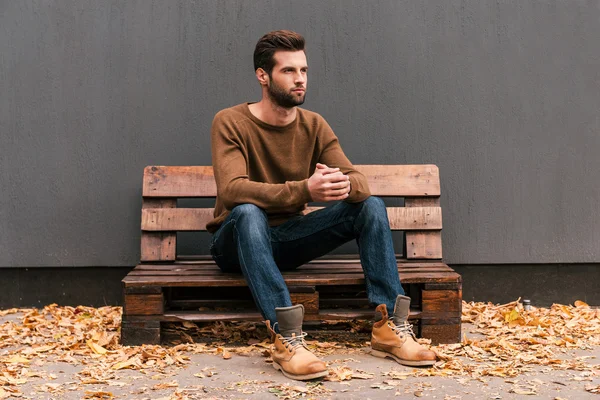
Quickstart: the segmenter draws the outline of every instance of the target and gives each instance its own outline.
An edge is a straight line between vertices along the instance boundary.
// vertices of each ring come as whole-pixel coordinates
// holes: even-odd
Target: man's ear
[[[267,85],[268,84],[269,76],[267,72],[263,69],[262,68],[258,68],[255,72],[257,78],[261,86]]]

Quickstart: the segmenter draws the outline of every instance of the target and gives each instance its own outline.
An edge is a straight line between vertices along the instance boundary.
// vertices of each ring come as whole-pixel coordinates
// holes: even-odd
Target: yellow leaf
[[[15,355],[9,359],[5,360],[6,363],[29,363],[32,361],[24,357],[17,355]]]
[[[510,313],[506,313],[505,316],[505,322],[509,323],[510,322],[515,320],[519,318],[519,313],[515,307]]]
[[[590,308],[590,306],[586,303],[582,301],[577,300],[574,304],[576,308]]]
[[[114,370],[118,370],[127,368],[135,365],[137,360],[135,359],[137,358],[133,357],[125,361],[119,362],[115,364],[111,367]]]
[[[224,351],[223,352],[223,359],[227,359],[225,360],[231,359],[232,356],[230,352],[226,350]]]
[[[46,346],[42,346],[34,348],[33,347],[33,351],[38,352],[36,353],[46,352],[55,348],[57,346],[53,345],[44,345]]]
[[[97,391],[95,392],[91,391],[87,391],[86,390],[84,399],[113,399],[114,397],[113,393],[111,392]]]
[[[101,355],[106,354],[107,350],[101,346],[95,343],[90,339],[91,340],[87,340],[87,344],[94,353],[99,354]]]

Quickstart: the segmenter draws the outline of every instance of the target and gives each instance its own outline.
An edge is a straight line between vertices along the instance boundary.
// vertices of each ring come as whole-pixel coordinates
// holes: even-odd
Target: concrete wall
[[[322,113],[338,135],[347,154],[354,163],[435,163],[441,168],[445,260],[452,264],[600,263],[600,1],[490,1],[476,0],[396,1],[158,1],[0,0],[0,267],[73,266],[133,266],[138,260],[142,170],[145,165],[210,164],[209,129],[215,111],[241,102],[258,100],[259,90],[253,76],[252,52],[257,39],[268,30],[286,28],[302,32],[308,41],[309,89],[305,107]],[[198,250],[206,253],[205,239]]]

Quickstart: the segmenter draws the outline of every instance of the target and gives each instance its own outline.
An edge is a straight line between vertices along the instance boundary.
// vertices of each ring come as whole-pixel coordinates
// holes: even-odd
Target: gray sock
[[[398,295],[396,301],[394,309],[393,318],[393,322],[396,324],[401,324],[408,320],[408,315],[409,317],[411,298],[403,295]]]
[[[304,313],[304,309],[303,305],[299,304],[291,307],[281,307],[275,309],[276,313],[279,331],[280,334],[285,337],[290,337],[294,333],[298,336],[300,336],[302,332],[302,325]]]

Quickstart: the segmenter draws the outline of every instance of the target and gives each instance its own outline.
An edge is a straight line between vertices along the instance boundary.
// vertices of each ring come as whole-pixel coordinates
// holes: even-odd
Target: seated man
[[[215,116],[211,132],[213,165],[218,192],[214,218],[206,227],[212,234],[211,253],[218,266],[225,272],[242,272],[252,293],[255,303],[265,319],[274,343],[272,349],[273,366],[289,378],[300,380],[312,379],[327,375],[326,365],[306,348],[302,328],[304,309],[302,305],[292,305],[289,292],[280,271],[290,270],[327,253],[353,239],[357,239],[369,301],[377,305],[371,343],[373,356],[392,358],[402,364],[413,366],[433,365],[436,359],[435,354],[418,344],[407,321],[411,298],[405,296],[399,279],[386,208],[382,200],[371,196],[365,177],[354,169],[342,150],[337,138],[328,124],[319,114],[297,107],[304,102],[307,85],[307,65],[303,37],[291,31],[276,31],[264,35],[257,44],[254,53],[255,74],[262,91],[262,99],[256,103],[245,103],[221,111]],[[321,202],[338,201],[335,205],[304,215],[305,204],[312,201]]]

